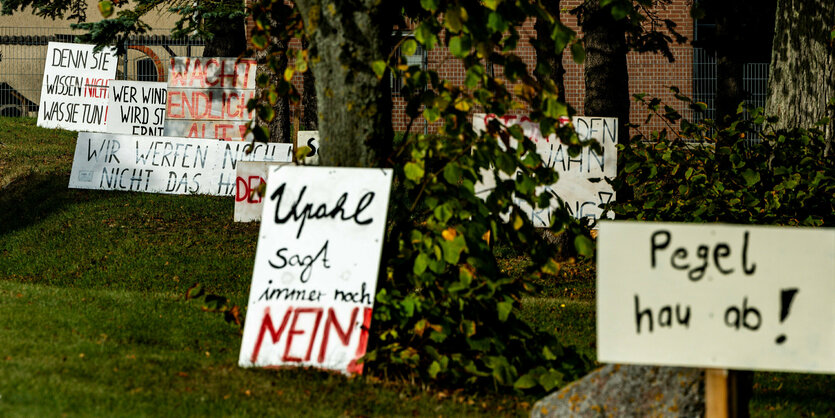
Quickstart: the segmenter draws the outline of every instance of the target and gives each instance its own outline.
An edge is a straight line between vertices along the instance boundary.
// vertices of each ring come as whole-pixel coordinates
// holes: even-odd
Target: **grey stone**
[[[558,391],[551,394],[534,404],[530,416],[535,418],[548,417],[695,417],[704,415],[704,373],[702,369],[624,365],[607,365],[598,369]]]

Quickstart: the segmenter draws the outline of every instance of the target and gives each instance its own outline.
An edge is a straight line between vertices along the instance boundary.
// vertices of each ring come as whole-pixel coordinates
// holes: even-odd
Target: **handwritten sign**
[[[241,367],[262,366],[305,365],[351,373],[362,373],[362,365],[356,361],[365,354],[376,289],[392,174],[391,169],[329,168],[294,166],[271,167],[268,179],[247,314],[239,360]]]
[[[597,318],[598,359],[602,362],[666,365],[692,367],[835,373],[835,268],[835,229],[822,229],[710,224],[706,225],[626,222],[602,222],[598,237]]]
[[[213,138],[229,140],[252,139],[244,137],[246,130],[253,117],[253,112],[247,110],[247,101],[255,96],[256,63],[254,59],[181,57],[172,57],[168,86],[168,98],[165,128],[165,135],[194,138]]]
[[[49,128],[59,128],[80,131],[104,131],[106,126],[108,81],[115,78],[118,57],[114,48],[104,48],[94,53],[94,45],[49,42],[48,46],[37,122],[38,126]]]
[[[304,160],[304,164],[309,165],[319,165],[319,159],[320,146],[319,139],[319,132],[315,130],[311,131],[298,131],[297,136],[297,143],[299,148],[306,146],[306,147],[310,148],[310,153],[308,153]]]
[[[78,135],[69,187],[87,189],[132,191],[171,194],[205,194],[231,196],[235,193],[236,164],[241,161],[288,162],[292,160],[292,146],[288,144],[274,144],[239,142],[235,143],[213,140],[202,140],[168,137],[151,137],[82,132]],[[251,147],[251,153],[246,152]]]
[[[111,80],[109,86],[109,98],[107,124],[107,132],[112,133],[134,135],[162,136],[164,132],[164,126],[167,98],[167,84],[156,82],[144,82],[117,80]]]
[[[586,219],[593,221],[601,218],[604,210],[599,207],[615,200],[615,193],[612,187],[606,182],[605,178],[613,179],[617,172],[617,118],[575,117],[571,120],[581,140],[595,139],[601,145],[602,153],[598,154],[586,146],[577,157],[571,157],[566,146],[553,134],[546,138],[542,136],[539,125],[524,116],[508,116],[498,117],[494,115],[474,114],[473,119],[474,129],[478,132],[484,131],[488,122],[494,118],[505,126],[520,125],[526,137],[535,142],[537,151],[545,164],[559,173],[559,182],[536,189],[538,193],[546,192],[555,196],[549,208],[534,208],[521,199],[515,199],[515,204],[526,213],[536,227],[547,227],[551,225],[552,213],[560,206],[556,198],[565,202],[567,210],[577,219]],[[486,197],[495,186],[495,180],[491,172],[482,169],[482,183],[476,185],[476,194]],[[608,212],[606,217],[613,218],[613,214]],[[511,146],[515,148],[515,142],[511,139]],[[562,124],[568,122],[567,117]]]
[[[260,162],[239,162],[237,165],[234,216],[234,222],[245,222],[260,221],[263,204],[263,198],[262,193],[266,193],[266,180],[270,165],[274,163]]]

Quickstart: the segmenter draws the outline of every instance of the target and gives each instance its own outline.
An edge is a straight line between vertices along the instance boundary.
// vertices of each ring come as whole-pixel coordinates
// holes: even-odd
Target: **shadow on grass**
[[[0,236],[34,224],[61,210],[68,205],[102,199],[109,199],[114,196],[104,193],[93,191],[69,189],[67,177],[62,175],[52,175],[40,173],[35,173],[20,177],[0,190]]]

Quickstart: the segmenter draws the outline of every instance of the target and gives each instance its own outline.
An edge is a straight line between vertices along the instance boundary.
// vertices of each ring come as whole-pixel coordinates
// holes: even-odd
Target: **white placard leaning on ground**
[[[241,161],[292,162],[292,144],[271,144],[168,137],[151,137],[81,132],[78,136],[69,186],[71,188],[130,191],[171,194],[204,194],[230,196],[235,194],[236,166]],[[252,152],[246,152],[251,146]]]
[[[242,161],[237,164],[236,177],[236,185],[234,215],[234,222],[245,222],[260,221],[264,196],[258,193],[263,189],[264,194],[266,192],[265,185],[270,165],[275,163],[261,162],[250,162]]]
[[[588,147],[583,148],[580,155],[573,157],[569,156],[567,147],[562,144],[555,133],[546,138],[542,135],[538,125],[525,116],[509,116],[497,117],[496,115],[473,114],[473,127],[476,132],[483,132],[491,119],[496,119],[505,126],[520,125],[526,137],[531,139],[536,145],[537,151],[546,165],[559,173],[559,181],[555,184],[537,188],[538,193],[547,192],[553,195],[550,208],[534,208],[521,199],[516,199],[515,203],[527,214],[535,227],[546,227],[550,226],[553,211],[560,207],[556,197],[564,201],[569,212],[576,218],[594,221],[602,217],[604,211],[599,207],[615,200],[615,191],[604,179],[614,179],[617,172],[617,118],[574,116],[572,122],[581,140],[595,139],[600,145],[603,152],[599,155]],[[476,194],[486,197],[495,186],[495,181],[490,171],[482,170],[483,182],[476,185]],[[607,212],[607,218],[614,218],[613,212]],[[511,138],[511,146],[515,146],[515,141]],[[501,173],[503,178],[509,177]]]
[[[167,98],[167,84],[162,82],[147,82],[116,80],[111,80],[109,86],[109,98],[107,124],[106,131],[110,133],[133,135],[156,136],[163,136]]]
[[[58,128],[79,131],[105,131],[108,101],[107,94],[108,81],[115,78],[118,61],[115,48],[106,47],[97,52],[94,51],[95,45],[49,42],[48,47],[39,106],[37,125],[46,128]]]
[[[835,373],[835,229],[729,225],[620,222],[602,222],[599,229],[597,263],[597,334],[599,362],[646,364],[693,367],[828,373]]]
[[[273,166],[268,176],[251,289],[239,360],[241,367],[303,365],[342,371],[346,373],[362,373],[362,365],[356,362],[365,352],[376,290],[392,173],[391,169],[372,169],[288,166]]]

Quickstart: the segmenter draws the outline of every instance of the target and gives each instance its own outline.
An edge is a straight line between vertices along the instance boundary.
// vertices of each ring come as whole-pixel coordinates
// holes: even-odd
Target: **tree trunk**
[[[626,126],[629,122],[630,101],[626,55],[628,51],[626,40],[626,20],[615,20],[611,15],[611,6],[600,8],[598,0],[586,1],[577,16],[584,35],[584,45],[586,52],[584,71],[585,89],[584,116],[618,117],[618,142],[623,145],[628,142],[629,136]]]
[[[558,91],[558,100],[565,103],[565,97],[564,78],[565,70],[562,61],[563,55],[562,51],[556,51],[554,41],[550,38],[551,26],[545,21],[538,18],[534,26],[538,43],[535,45],[537,70],[536,75],[541,84],[546,79],[551,80],[556,84]],[[560,11],[560,0],[543,1],[545,9],[559,21]],[[540,74],[540,68],[547,69],[547,74]]]
[[[835,30],[835,3],[831,0],[778,0],[766,105],[766,112],[779,118],[776,128],[811,127],[827,114],[826,103],[835,96],[835,48],[829,38],[830,31]],[[825,131],[827,142],[827,156],[833,156],[832,144],[835,133],[835,118],[821,128]]]
[[[391,119],[392,111],[390,94],[388,90],[388,77],[378,78],[371,67],[373,62],[387,59],[393,23],[390,12],[398,7],[390,2],[382,2],[373,0],[339,1],[329,4],[327,8],[316,0],[300,0],[296,2],[304,21],[304,26],[310,42],[309,56],[314,75],[318,102],[319,132],[321,148],[320,164],[328,166],[378,167],[389,152],[393,135]]]
[[[214,35],[211,39],[207,39],[203,52],[203,57],[237,57],[246,51],[247,45],[245,19],[241,17],[239,18],[218,18],[208,25],[208,30]],[[222,0],[232,6],[244,7],[243,1],[238,0]]]
[[[290,107],[288,95],[279,95],[276,103],[272,106],[275,113],[274,119],[268,125],[269,135],[268,142],[275,143],[292,143],[291,127],[290,122]],[[258,59],[258,73],[267,73],[270,78],[272,85],[277,85],[283,75],[288,63],[288,59],[286,53],[288,48],[285,42],[273,38],[270,50],[273,53],[279,53],[278,66],[274,71],[270,69],[266,61],[267,51],[259,51],[256,55]],[[263,93],[259,92],[262,97]]]
[[[312,70],[309,67],[308,70],[303,73],[303,86],[302,97],[303,117],[300,123],[308,130],[318,130],[318,106],[315,85],[315,77]],[[306,39],[302,39],[302,48],[307,49],[309,45]]]

